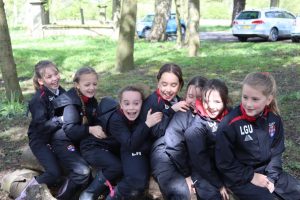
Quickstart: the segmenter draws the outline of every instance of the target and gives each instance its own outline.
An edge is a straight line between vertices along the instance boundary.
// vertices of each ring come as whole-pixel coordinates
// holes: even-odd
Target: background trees
[[[17,75],[16,66],[15,62],[14,61],[11,43],[6,16],[4,8],[4,4],[3,0],[0,0],[0,42],[1,46],[0,57],[0,65],[6,93],[6,97],[10,100],[16,98],[16,100],[21,101],[23,100],[22,92],[19,83]]]

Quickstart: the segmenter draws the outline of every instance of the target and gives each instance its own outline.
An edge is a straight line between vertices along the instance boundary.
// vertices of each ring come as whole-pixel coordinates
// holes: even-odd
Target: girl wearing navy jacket
[[[198,199],[205,200],[225,200],[229,198],[227,191],[216,167],[215,161],[214,148],[215,150],[216,133],[219,123],[228,112],[228,104],[229,100],[228,93],[228,89],[224,82],[218,79],[210,79],[205,85],[202,91],[202,100],[196,100],[196,104],[197,116],[189,128],[184,133],[188,149],[188,153],[190,157],[192,174],[192,178]]]
[[[160,164],[159,165],[163,166],[161,172],[156,176],[161,191],[164,199],[172,200],[176,199],[185,200],[191,200],[190,189],[191,183],[190,174],[190,170],[189,159],[185,141],[184,134],[185,130],[190,126],[195,118],[195,103],[196,99],[201,99],[201,91],[207,79],[200,76],[196,76],[190,80],[187,86],[187,89],[185,101],[189,104],[190,110],[186,112],[179,112],[175,113],[169,124],[164,137],[165,143],[165,154],[161,154]]]
[[[69,172],[68,177],[58,194],[57,199],[64,199],[68,200],[72,199],[76,191],[87,184],[90,176],[90,169],[88,164],[82,157],[78,149],[80,141],[91,134],[97,138],[105,138],[106,136],[97,122],[96,110],[97,108],[97,101],[94,96],[95,96],[98,79],[98,76],[94,69],[90,67],[82,67],[76,72],[73,81],[75,86],[62,95],[55,99],[54,104],[57,113],[62,115],[63,123],[62,128],[55,133],[52,140],[52,145],[55,152],[64,167]]]
[[[250,73],[244,78],[242,89],[242,98],[240,106],[236,107],[230,114],[225,117],[221,124],[217,134],[216,147],[216,158],[217,166],[223,175],[226,184],[237,197],[242,200],[272,200],[275,196],[285,200],[300,200],[300,182],[282,170],[282,154],[284,151],[284,134],[282,121],[279,115],[279,111],[276,100],[276,84],[273,76],[269,73]]]
[[[54,63],[47,60],[43,60],[38,62],[35,66],[33,81],[36,92],[32,98],[29,103],[29,110],[31,114],[32,118],[29,127],[28,131],[29,145],[31,150],[40,163],[43,167],[45,171],[43,174],[37,177],[33,178],[29,184],[46,184],[49,186],[53,185],[59,182],[61,175],[61,173],[57,158],[51,149],[50,144],[53,133],[61,127],[61,119],[54,115],[53,101],[56,97],[65,92],[65,90],[59,85],[60,77],[58,69]],[[18,199],[20,200],[25,198],[25,190]]]
[[[147,114],[146,121],[140,121],[139,117],[144,97],[143,92],[138,88],[134,86],[127,86],[120,91],[119,96],[120,109],[114,112],[109,120],[107,131],[110,135],[111,133],[121,145],[121,149],[120,151],[123,170],[123,178],[117,185],[113,193],[112,192],[108,195],[107,200],[126,199],[137,199],[141,198],[148,184],[149,179],[148,154],[151,143],[150,142],[150,128],[161,121],[162,113],[158,112],[154,112],[150,109]]]
[[[151,169],[155,179],[161,179],[159,177],[164,169],[161,163],[161,159],[165,154],[165,148],[164,141],[163,137],[169,123],[173,116],[177,111],[181,111],[185,112],[189,109],[189,105],[185,101],[181,101],[177,95],[179,91],[180,91],[184,84],[181,68],[175,64],[169,63],[162,66],[159,71],[157,75],[157,90],[150,95],[145,101],[143,105],[142,114],[142,119],[145,119],[147,113],[150,108],[154,112],[163,112],[163,117],[160,123],[157,124],[151,128],[151,132],[153,143],[151,150],[151,154],[150,158],[151,162]]]

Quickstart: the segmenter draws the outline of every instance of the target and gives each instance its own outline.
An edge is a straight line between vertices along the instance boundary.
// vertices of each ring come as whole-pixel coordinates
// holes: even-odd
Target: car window
[[[154,18],[154,15],[146,15],[142,21],[147,22],[153,22]]]
[[[256,19],[260,18],[260,12],[258,11],[243,11],[245,12],[241,12],[238,16],[237,19],[241,20],[242,19]]]
[[[278,11],[276,12],[275,13],[275,18],[285,18],[283,12]]]
[[[275,14],[272,10],[271,12],[266,12],[265,14],[266,18],[275,18]]]
[[[290,13],[286,12],[284,12],[284,17],[290,19],[295,19],[295,16]]]
[[[171,14],[170,19],[176,19],[176,14]]]

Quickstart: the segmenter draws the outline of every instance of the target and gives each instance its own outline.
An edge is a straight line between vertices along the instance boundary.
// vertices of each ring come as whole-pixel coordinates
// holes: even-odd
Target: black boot
[[[78,185],[74,183],[69,179],[67,179],[61,187],[58,192],[58,194],[56,198],[59,200],[71,200],[72,198],[75,194],[78,188]]]
[[[105,183],[106,182],[106,178],[103,176],[102,172],[97,172],[97,173],[94,179],[90,185],[80,194],[79,200],[94,200],[98,199],[98,198],[101,194],[105,193],[108,188]]]
[[[115,189],[114,189],[112,194],[112,190],[110,193],[106,198],[105,200],[123,200],[122,196],[118,190],[118,189],[116,186]]]

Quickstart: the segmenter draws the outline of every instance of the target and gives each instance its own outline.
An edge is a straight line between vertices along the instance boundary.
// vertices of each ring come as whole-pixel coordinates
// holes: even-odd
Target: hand
[[[259,173],[254,173],[254,176],[252,180],[251,179],[251,183],[257,186],[262,187],[268,188],[268,185],[271,183],[267,177],[267,176],[264,175]]]
[[[229,195],[227,190],[223,185],[220,189],[220,193],[222,197],[223,200],[229,200]]]
[[[275,189],[274,183],[273,183],[270,181],[269,180],[267,187],[270,193],[273,193]]]
[[[103,131],[101,126],[97,125],[98,126],[89,126],[89,130],[90,134],[91,134],[97,138],[99,139],[103,139],[107,137],[104,131]]]
[[[196,194],[195,188],[193,184],[193,182],[191,178],[192,177],[188,177],[186,178],[185,179],[187,184],[189,188],[191,194]]]
[[[149,109],[148,113],[147,114],[147,118],[145,122],[148,127],[150,128],[158,123],[162,120],[162,116],[163,116],[162,112],[156,112],[152,114],[151,115],[152,109]]]
[[[180,101],[176,103],[171,107],[175,112],[180,111],[185,112],[190,109],[189,108],[189,107],[188,103],[185,102],[187,101]]]

